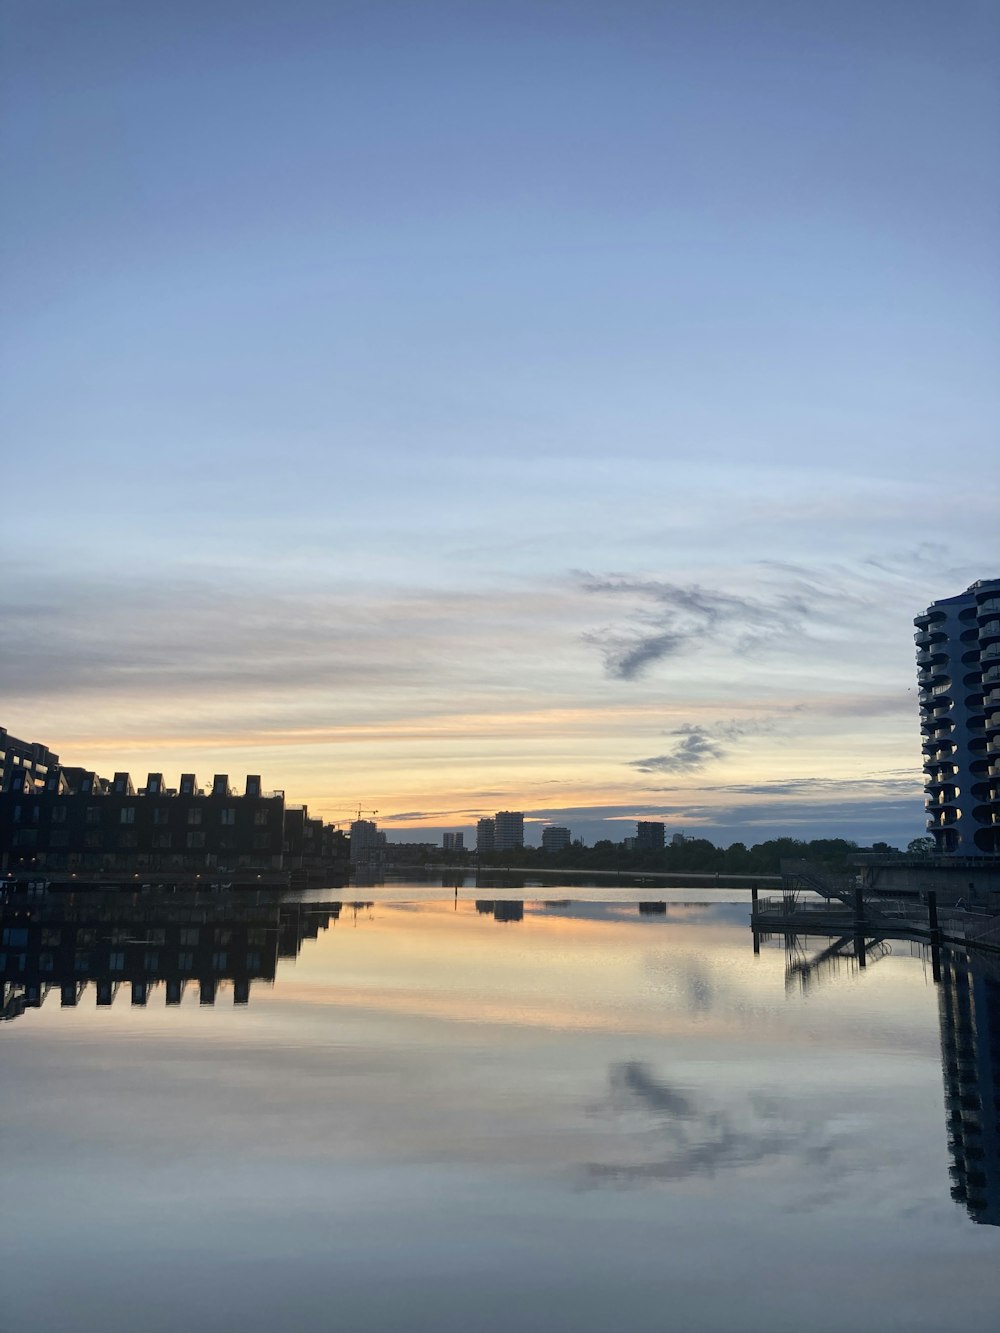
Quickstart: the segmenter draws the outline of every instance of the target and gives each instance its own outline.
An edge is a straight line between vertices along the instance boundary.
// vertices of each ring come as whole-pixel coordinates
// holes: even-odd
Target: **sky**
[[[912,616],[1000,569],[997,512],[1000,173],[996,153],[1000,11],[985,0],[804,5],[785,0],[367,3],[146,3],[10,0],[0,67],[2,460],[0,722],[97,771],[255,774],[331,821],[374,809],[390,837],[431,839],[501,808],[527,811],[530,842],[549,819],[586,838],[627,836],[641,817],[724,844],[788,834],[905,842],[923,831]]]

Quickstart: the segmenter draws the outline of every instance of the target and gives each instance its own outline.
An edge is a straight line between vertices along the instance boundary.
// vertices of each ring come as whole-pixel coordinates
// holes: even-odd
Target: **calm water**
[[[997,1326],[1000,1177],[993,1066],[1000,1044],[1000,984],[963,957],[946,956],[940,986],[916,946],[870,947],[863,970],[848,947],[823,959],[831,940],[765,941],[755,957],[745,894],[674,889],[661,904],[596,901],[610,891],[551,886],[499,902],[490,889],[354,889],[378,901],[351,907],[315,893],[295,901],[38,898],[5,909],[2,1113],[2,1330],[141,1330],[622,1330],[940,1330]]]

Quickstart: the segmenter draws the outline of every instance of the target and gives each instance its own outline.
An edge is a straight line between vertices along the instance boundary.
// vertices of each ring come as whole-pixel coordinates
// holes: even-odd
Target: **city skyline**
[[[524,810],[527,829],[556,822],[591,843],[648,820],[723,844],[791,834],[905,842],[925,832],[912,617],[1000,568],[994,456],[1000,401],[995,74],[1000,15],[984,4],[676,5],[293,5],[110,7],[89,25],[66,3],[13,4],[6,52],[3,369],[5,456],[3,725],[54,747],[64,763],[109,771],[257,772],[327,821],[370,806],[390,839],[434,839],[502,809]]]

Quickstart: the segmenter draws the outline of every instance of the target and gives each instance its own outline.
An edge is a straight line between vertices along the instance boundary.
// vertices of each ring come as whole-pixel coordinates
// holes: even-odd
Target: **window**
[[[54,969],[54,959],[51,953],[46,952],[39,955],[39,968],[41,972],[46,972],[51,973]]]
[[[2,934],[2,944],[16,947],[26,947],[28,942],[28,931],[26,927],[4,927]]]
[[[138,843],[138,835],[136,830],[128,830],[119,835],[118,845],[120,849],[132,849],[137,847]]]
[[[160,826],[166,825],[169,821],[169,809],[164,806],[160,806],[153,809],[153,824]]]
[[[172,837],[170,833],[161,831],[153,833],[152,842],[153,848],[168,850],[172,847]]]
[[[224,808],[221,812],[221,824],[225,826],[232,826],[236,824],[236,808]]]
[[[154,972],[158,970],[159,964],[159,955],[157,951],[145,951],[143,966],[145,972]]]
[[[50,837],[50,847],[54,849],[69,847],[69,831],[62,829],[52,830]]]
[[[261,969],[261,957],[259,953],[255,952],[248,952],[246,956],[246,969],[252,971]]]
[[[42,947],[59,947],[61,940],[61,929],[49,927],[41,930],[41,943]]]
[[[202,809],[193,807],[188,809],[187,816],[187,822],[189,826],[200,826],[202,822]]]
[[[258,832],[254,834],[253,846],[255,850],[266,850],[269,845],[269,836],[267,832]]]
[[[227,965],[227,956],[226,952],[217,952],[212,954],[212,969],[215,971],[221,971],[225,969]]]
[[[53,807],[51,813],[51,822],[54,824],[61,824],[66,823],[68,812],[67,806],[61,804]]]
[[[219,928],[214,931],[214,943],[218,945],[228,945],[231,941],[231,930],[224,928]]]
[[[178,970],[188,972],[193,971],[194,965],[194,956],[192,952],[181,952],[178,956]]]
[[[260,826],[266,826],[270,821],[270,813],[266,808],[255,811],[254,820],[255,825]]]
[[[266,943],[266,930],[254,928],[247,931],[247,941],[250,946],[260,946]]]
[[[109,956],[109,970],[116,972],[123,971],[125,966],[125,954],[121,951],[114,951]]]
[[[100,823],[101,815],[101,807],[98,805],[88,805],[85,818],[88,825],[95,825]]]
[[[205,837],[204,833],[198,832],[192,832],[187,834],[186,844],[188,849],[192,850],[204,848],[205,843]]]
[[[23,815],[23,807],[19,804],[15,804],[13,811],[13,822],[21,822]]]
[[[75,970],[78,972],[86,972],[89,968],[89,954],[84,952],[77,952],[75,955]]]
[[[101,834],[99,830],[95,830],[86,832],[84,845],[88,848],[95,849],[100,848],[101,844]]]
[[[199,942],[199,932],[198,928],[192,928],[182,928],[180,932],[180,944],[188,946],[196,946]]]
[[[135,823],[135,806],[126,806],[121,809],[120,814],[120,823],[124,825],[131,825]]]

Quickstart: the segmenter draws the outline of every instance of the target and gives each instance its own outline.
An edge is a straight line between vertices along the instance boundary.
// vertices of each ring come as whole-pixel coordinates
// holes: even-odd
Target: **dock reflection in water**
[[[774,937],[753,953],[747,905],[710,895],[636,903],[489,897],[462,884],[433,899],[349,903],[308,896],[39,896],[6,903],[0,949],[6,1076],[0,1085],[5,1200],[19,1224],[4,1235],[7,1323],[51,1330],[295,1329],[520,1330],[819,1330],[903,1328],[925,1332],[990,1321],[1000,1246],[997,1138],[998,982],[979,958],[943,953],[937,983],[920,947]],[[849,1317],[843,1303],[845,1273],[851,1273]]]

